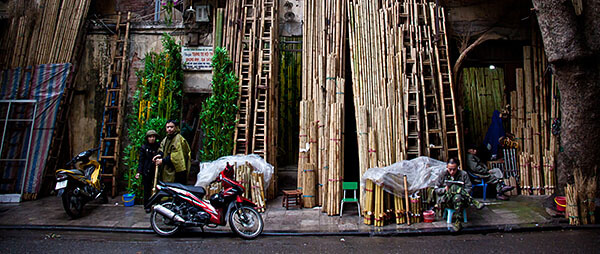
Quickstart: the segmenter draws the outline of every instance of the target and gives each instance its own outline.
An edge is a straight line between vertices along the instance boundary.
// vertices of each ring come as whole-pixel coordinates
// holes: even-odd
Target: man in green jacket
[[[462,211],[471,205],[475,206],[477,209],[481,209],[485,206],[471,197],[469,193],[472,187],[472,185],[468,175],[465,171],[459,169],[460,162],[455,158],[452,158],[448,160],[446,171],[443,171],[437,180],[435,189],[434,190],[438,198],[438,203],[442,204],[446,207],[456,210],[457,219],[455,223],[457,228],[461,228],[462,215]]]
[[[175,182],[183,184],[187,184],[187,178],[190,167],[190,155],[191,151],[187,141],[180,134],[177,121],[173,120],[169,120],[166,124],[166,128],[167,136],[161,141],[158,153],[153,159],[156,164],[162,169],[161,180],[164,182]]]

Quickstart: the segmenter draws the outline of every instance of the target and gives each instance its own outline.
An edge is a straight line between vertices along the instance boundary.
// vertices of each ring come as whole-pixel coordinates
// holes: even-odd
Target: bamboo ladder
[[[406,61],[403,67],[405,68],[402,72],[407,74],[403,77],[405,86],[404,101],[406,102],[405,107],[405,121],[406,159],[412,159],[422,155],[421,138],[421,104],[420,85],[418,77],[417,63],[418,57],[418,48],[415,48],[417,34],[416,33],[417,27],[415,19],[416,5],[409,5],[407,23],[404,24],[404,44],[405,46],[403,54]]]
[[[269,114],[268,95],[269,90],[272,86],[271,73],[273,68],[272,63],[272,52],[273,40],[272,35],[274,8],[274,0],[263,0],[263,8],[261,12],[261,24],[259,28],[260,34],[258,46],[259,46],[258,71],[257,76],[258,84],[256,84],[254,109],[253,113],[254,117],[254,127],[252,133],[252,153],[256,154],[267,160],[267,138],[269,133],[268,118]]]
[[[444,11],[438,6],[430,5],[430,9],[435,26],[436,35],[438,38],[437,43],[434,43],[435,63],[437,67],[440,97],[443,101],[440,103],[442,118],[442,129],[444,145],[443,157],[447,159],[453,157],[462,158],[460,140],[458,129],[456,111],[456,106],[451,71],[449,64],[449,59],[446,29]]]
[[[252,109],[252,103],[254,99],[253,91],[255,78],[253,74],[254,62],[256,56],[255,49],[255,41],[257,14],[256,2],[253,0],[243,0],[242,4],[243,12],[242,35],[240,48],[241,52],[239,60],[239,93],[240,97],[238,101],[238,113],[236,119],[237,124],[234,135],[235,144],[233,154],[248,154],[251,148],[251,144],[249,138],[252,126],[250,109]]]
[[[131,14],[129,11],[127,14],[126,19],[123,23],[122,14],[119,12],[117,17],[116,30],[111,43],[111,63],[107,74],[108,79],[105,85],[106,91],[101,137],[100,159],[104,167],[103,177],[108,177],[112,184],[112,197],[116,196],[117,190],[116,177],[118,172],[120,145],[120,136],[123,124],[124,104],[126,96],[126,83],[127,64],[126,60],[129,42],[128,43]]]

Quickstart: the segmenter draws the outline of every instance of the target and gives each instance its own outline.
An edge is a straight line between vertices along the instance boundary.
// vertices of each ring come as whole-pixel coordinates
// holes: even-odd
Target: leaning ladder
[[[254,0],[244,0],[242,5],[244,14],[242,26],[241,55],[239,61],[239,91],[240,97],[238,101],[238,113],[236,119],[236,127],[234,135],[235,144],[233,154],[249,154],[251,147],[250,136],[252,125],[252,116],[251,111],[254,98],[254,72],[255,46],[257,11]]]
[[[445,22],[445,16],[443,10],[437,6],[431,6],[432,19],[437,19],[437,24],[435,24],[436,32],[439,40],[434,45],[436,62],[438,73],[439,91],[442,102],[440,103],[442,116],[443,139],[445,143],[444,148],[444,156],[446,159],[454,157],[458,158],[460,160],[462,158],[456,111],[456,105],[452,80],[451,71],[449,65],[449,60],[447,38]]]
[[[104,170],[102,176],[110,179],[113,198],[117,193],[117,185],[116,179],[118,171],[120,146],[120,137],[123,124],[124,104],[126,96],[126,82],[127,64],[126,60],[128,49],[128,42],[131,14],[129,11],[124,21],[120,12],[117,17],[116,30],[111,43],[111,63],[108,70],[107,81],[105,85],[106,92],[103,118],[101,134],[101,140],[100,159]]]

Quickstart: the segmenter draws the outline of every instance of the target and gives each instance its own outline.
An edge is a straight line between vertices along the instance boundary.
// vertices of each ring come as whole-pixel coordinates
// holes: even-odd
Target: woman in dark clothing
[[[158,137],[158,133],[153,130],[149,130],[146,134],[146,143],[140,148],[138,168],[136,178],[142,175],[142,180],[144,195],[144,207],[148,201],[152,194],[153,185],[155,173],[155,165],[152,160],[152,159],[157,153],[159,147],[159,143],[157,141]],[[149,212],[148,210],[145,212]]]

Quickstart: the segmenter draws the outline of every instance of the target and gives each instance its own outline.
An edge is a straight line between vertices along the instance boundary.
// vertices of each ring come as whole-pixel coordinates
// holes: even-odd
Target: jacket
[[[154,177],[155,166],[152,160],[152,158],[156,155],[158,151],[159,145],[158,143],[150,144],[146,143],[140,148],[139,153],[139,158],[137,174],[139,172],[142,176],[147,177],[149,176]]]
[[[472,184],[468,175],[464,170],[458,170],[454,177],[449,174],[447,170],[444,170],[438,179],[437,179],[435,191],[437,195],[441,195],[445,194],[446,180],[457,181],[463,182],[465,184],[461,187],[464,187],[464,190],[468,193],[470,192],[472,188]],[[448,186],[454,185],[457,183],[449,183]]]
[[[161,177],[162,181],[167,182],[175,182],[175,173],[189,171],[190,167],[190,162],[191,150],[186,140],[178,132],[174,135],[169,135],[162,140],[160,144],[159,153],[163,158],[162,171]]]

